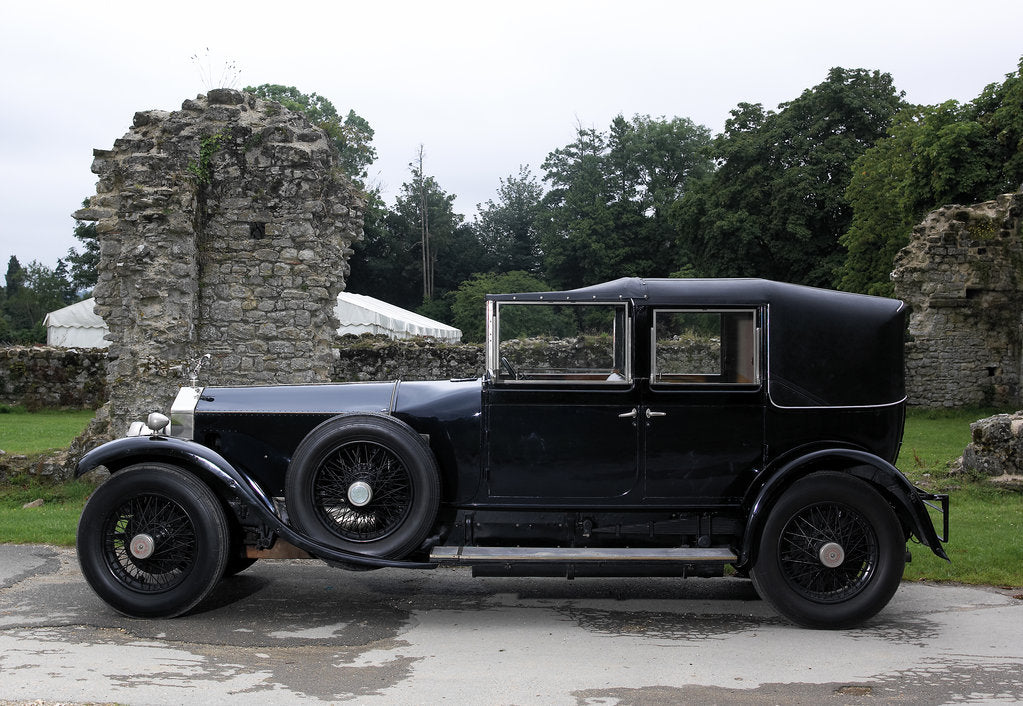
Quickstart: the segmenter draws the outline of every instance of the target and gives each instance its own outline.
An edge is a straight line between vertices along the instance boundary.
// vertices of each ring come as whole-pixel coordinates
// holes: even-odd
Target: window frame
[[[575,385],[598,386],[629,386],[633,384],[634,360],[632,304],[628,300],[612,301],[561,301],[545,299],[541,300],[486,300],[486,373],[489,380],[500,385]],[[501,340],[500,336],[501,310],[504,306],[590,307],[599,306],[622,312],[620,317],[615,313],[612,329],[612,357],[620,344],[624,358],[624,371],[618,371],[622,379],[618,380],[604,379],[577,379],[553,375],[549,377],[533,377],[526,379],[517,379],[501,376]],[[619,319],[623,324],[624,331],[620,334],[616,329]],[[619,334],[622,342],[618,343]]]
[[[759,307],[744,307],[736,308],[714,307],[661,306],[652,309],[650,320],[650,387],[678,388],[683,387],[741,388],[752,388],[762,386],[764,378],[763,374],[762,327]],[[658,371],[657,360],[658,345],[657,318],[659,314],[750,314],[752,326],[752,378],[749,382],[740,380],[728,382],[712,379],[724,377],[721,372],[714,374],[678,374],[682,377],[691,379],[668,380],[659,378],[663,374]],[[723,370],[723,363],[718,370]],[[724,353],[723,346],[720,355]]]

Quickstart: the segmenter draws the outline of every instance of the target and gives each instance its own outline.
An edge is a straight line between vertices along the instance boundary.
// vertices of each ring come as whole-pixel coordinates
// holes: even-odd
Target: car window
[[[754,311],[656,310],[654,314],[652,353],[652,381],[656,384],[707,384],[736,385],[759,383],[759,371],[756,320]]]
[[[583,303],[560,304],[541,302],[498,302],[492,334],[493,359],[488,366],[497,380],[508,382],[534,382],[604,384],[619,384],[631,381],[632,372],[629,354],[630,326],[626,303],[605,304]]]

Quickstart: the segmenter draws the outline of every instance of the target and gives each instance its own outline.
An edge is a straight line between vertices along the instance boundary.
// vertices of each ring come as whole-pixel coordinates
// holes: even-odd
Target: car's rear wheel
[[[228,561],[229,527],[219,500],[204,483],[174,466],[158,463],[145,463],[133,466],[115,474],[97,489],[86,504],[78,526],[77,549],[82,573],[95,592],[114,609],[128,616],[144,618],[168,618],[187,612],[207,596],[223,575]]]
[[[341,550],[389,558],[402,557],[420,545],[433,525],[440,499],[439,476],[432,453],[423,439],[409,427],[397,420],[381,415],[349,415],[329,420],[312,431],[299,445],[287,472],[285,488],[289,516],[297,528],[314,539]]]
[[[760,539],[758,555],[750,573],[758,593],[781,613],[797,624],[817,628],[842,628],[858,624],[876,614],[887,604],[898,588],[905,564],[905,537],[894,511],[881,495],[864,481],[842,473],[827,472],[813,474],[794,483],[771,510]]]

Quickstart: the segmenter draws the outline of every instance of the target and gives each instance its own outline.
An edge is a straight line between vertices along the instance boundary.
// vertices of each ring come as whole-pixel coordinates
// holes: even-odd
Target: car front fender
[[[820,449],[788,461],[771,474],[763,484],[753,487],[747,497],[746,507],[750,508],[742,546],[737,566],[748,567],[755,559],[756,542],[772,506],[792,482],[816,470],[834,470],[846,472],[867,482],[882,492],[894,506],[898,515],[906,521],[913,534],[937,556],[948,561],[948,557],[941,544],[948,539],[946,529],[944,537],[939,537],[924,502],[933,499],[941,502],[943,511],[947,511],[947,496],[932,495],[918,489],[892,464],[877,456],[861,450],[840,448],[836,449]]]
[[[214,450],[191,441],[158,435],[120,438],[102,445],[90,451],[78,462],[74,476],[78,477],[98,467],[102,466],[115,473],[133,464],[148,461],[164,461],[193,472],[208,484],[239,500],[255,512],[264,523],[282,539],[318,558],[376,567],[421,568],[435,568],[436,564],[394,560],[342,551],[327,546],[300,533],[283,521],[273,502],[256,482],[242,471],[236,468]]]

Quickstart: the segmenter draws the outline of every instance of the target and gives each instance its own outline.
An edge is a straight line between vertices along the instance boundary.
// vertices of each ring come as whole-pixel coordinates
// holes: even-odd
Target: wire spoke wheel
[[[440,479],[433,452],[422,436],[401,421],[384,414],[360,413],[332,418],[311,431],[295,451],[285,477],[285,498],[290,522],[304,534],[331,547],[354,554],[390,558],[404,557],[421,546],[434,524],[440,500]]]
[[[841,602],[855,595],[869,583],[877,566],[879,553],[876,535],[863,516],[851,508],[837,503],[820,503],[806,508],[791,518],[782,531],[779,550],[779,560],[786,580],[797,593],[811,600],[824,603]],[[837,566],[829,566],[822,558],[822,551],[832,547],[841,552],[842,560]]]
[[[189,611],[206,597],[224,574],[230,542],[229,526],[219,500],[205,484],[189,473],[172,465],[154,462],[138,464],[118,472],[99,487],[86,504],[78,527],[77,548],[83,576],[100,597],[119,612],[135,617],[172,617]]]
[[[889,503],[872,485],[848,474],[821,470],[795,481],[769,510],[759,541],[750,576],[758,593],[779,612],[797,624],[818,628],[841,628],[857,625],[879,612],[889,601],[897,589],[904,569],[906,536],[899,520]]]
[[[408,514],[414,499],[412,480],[408,470],[393,452],[380,444],[368,441],[356,441],[339,446],[321,464],[314,477],[313,485],[314,503],[321,518],[332,531],[345,540],[357,542],[373,541],[387,536],[402,524]],[[368,491],[370,499],[362,502]],[[360,489],[363,495],[358,495],[355,489]]]
[[[179,585],[194,565],[198,549],[194,527],[182,507],[169,498],[156,495],[139,495],[126,500],[108,516],[103,535],[105,560],[112,574],[127,587],[140,591],[164,591]],[[151,555],[146,557],[135,556],[131,549],[132,540],[140,536],[153,538],[154,548]]]

